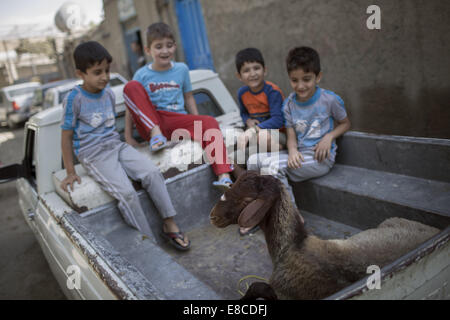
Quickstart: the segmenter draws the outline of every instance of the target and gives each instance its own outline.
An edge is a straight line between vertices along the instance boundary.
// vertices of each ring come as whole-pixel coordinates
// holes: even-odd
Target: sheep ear
[[[271,206],[267,202],[267,200],[259,199],[254,200],[243,209],[238,219],[238,223],[240,227],[249,228],[247,227],[252,227],[260,223]]]

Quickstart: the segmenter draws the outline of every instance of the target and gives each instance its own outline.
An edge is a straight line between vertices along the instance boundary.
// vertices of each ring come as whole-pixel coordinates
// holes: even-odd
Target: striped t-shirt
[[[60,127],[64,130],[73,130],[73,147],[74,151],[77,156],[81,153],[93,148],[106,141],[114,139],[119,139],[119,135],[115,130],[115,96],[111,89],[107,88],[96,94],[89,92],[76,85],[69,94],[65,98],[63,102],[64,112]]]
[[[290,94],[284,103],[283,110],[286,128],[294,128],[297,136],[297,141],[299,150],[311,149],[328,133],[334,129],[334,120],[340,121],[345,119],[347,115],[343,100],[337,95],[331,91],[322,89],[317,86],[314,94],[307,102],[299,102],[296,97],[295,93]],[[334,161],[337,147],[333,140],[331,151],[332,160]]]

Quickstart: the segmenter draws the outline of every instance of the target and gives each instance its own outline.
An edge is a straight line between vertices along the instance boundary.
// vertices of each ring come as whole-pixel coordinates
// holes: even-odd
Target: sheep
[[[385,266],[416,247],[439,232],[439,230],[419,223],[401,218],[391,218],[384,221],[376,228],[363,231],[347,239],[324,240],[306,232],[300,213],[293,205],[287,191],[280,181],[271,176],[262,176],[255,172],[247,172],[240,176],[231,189],[227,190],[211,210],[210,221],[216,227],[223,228],[231,224],[238,224],[242,227],[252,227],[258,224],[264,233],[268,250],[274,267],[269,282],[270,286],[260,283],[254,283],[249,289],[245,297],[254,299],[260,297],[286,299],[322,299],[357,281],[367,275],[366,270],[369,265]]]

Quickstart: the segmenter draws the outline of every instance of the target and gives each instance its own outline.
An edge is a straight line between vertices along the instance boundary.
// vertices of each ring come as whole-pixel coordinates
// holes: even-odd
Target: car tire
[[[18,124],[14,122],[9,118],[11,117],[8,117],[7,120],[7,124],[10,129],[14,129],[18,127]]]

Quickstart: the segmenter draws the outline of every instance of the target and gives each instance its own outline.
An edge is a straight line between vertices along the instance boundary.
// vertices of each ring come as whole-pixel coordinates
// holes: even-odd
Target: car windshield
[[[33,100],[32,105],[34,106],[38,106],[42,105],[43,101],[44,93],[42,89],[40,88],[36,89],[35,90],[33,96]]]
[[[32,94],[36,88],[37,87],[26,87],[22,88],[13,90],[8,90],[7,93],[10,98],[13,98],[24,95]]]
[[[109,82],[109,85],[112,87],[124,84],[124,83],[121,79],[117,78],[111,78]]]

